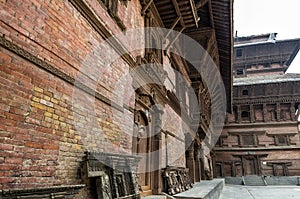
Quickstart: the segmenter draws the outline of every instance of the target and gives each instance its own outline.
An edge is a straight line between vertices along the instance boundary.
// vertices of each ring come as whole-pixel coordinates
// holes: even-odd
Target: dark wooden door
[[[141,156],[141,159],[138,166],[138,183],[141,189],[141,196],[145,196],[150,195],[152,194],[151,181],[150,163],[151,139],[150,134],[150,130],[147,119],[143,113],[141,112],[139,113],[138,114],[138,126],[136,130],[137,132],[135,133],[136,137],[134,142],[136,146],[135,147],[135,152],[136,154]]]
[[[254,158],[245,158],[243,162],[244,162],[243,169],[244,167],[244,175],[257,175],[256,168],[257,167],[256,162]]]

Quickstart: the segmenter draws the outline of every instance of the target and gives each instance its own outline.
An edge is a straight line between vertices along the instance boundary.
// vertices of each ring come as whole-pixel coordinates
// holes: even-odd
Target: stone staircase
[[[265,179],[264,181],[264,177],[262,176],[258,176],[252,175],[254,176],[242,176],[243,181],[243,185],[250,186],[265,186],[267,185]]]

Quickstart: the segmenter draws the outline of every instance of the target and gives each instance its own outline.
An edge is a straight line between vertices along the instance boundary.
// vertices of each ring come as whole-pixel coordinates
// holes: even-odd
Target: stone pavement
[[[220,199],[299,199],[300,197],[300,186],[250,186],[234,185],[230,185],[226,184],[223,189]]]

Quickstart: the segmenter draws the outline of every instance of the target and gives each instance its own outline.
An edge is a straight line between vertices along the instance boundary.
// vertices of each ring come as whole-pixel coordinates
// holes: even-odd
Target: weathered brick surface
[[[113,152],[120,150],[124,153],[131,153],[131,138],[124,132],[132,132],[132,123],[133,114],[127,110],[122,114],[117,110],[112,110],[111,106],[81,91],[75,96],[82,100],[80,104],[73,104],[74,88],[71,84],[44,70],[13,53],[1,47],[0,54],[0,189],[35,187],[80,183],[78,176],[78,167],[85,150],[93,150]],[[105,49],[97,49],[103,39],[68,1],[44,1],[26,0],[22,1],[9,0],[0,2],[1,9],[0,22],[0,35],[13,42],[27,51],[50,64],[74,79],[83,65],[90,64],[85,60],[95,50],[106,53]],[[102,74],[100,83],[90,79],[86,84],[95,86],[101,94],[110,99],[113,94],[114,85],[129,69],[128,64],[121,59],[116,60],[112,65],[108,66],[95,57],[93,63],[98,65],[96,75]],[[124,19],[124,23],[127,29],[143,26],[143,18],[140,14],[141,7],[138,0],[129,1],[127,6],[121,5],[118,12]],[[111,19],[103,7],[98,5],[93,7],[101,22],[105,22],[109,30],[112,34],[120,32],[120,28]],[[130,102],[131,107],[134,103],[133,97]],[[89,3],[97,3],[97,1],[89,1]]]

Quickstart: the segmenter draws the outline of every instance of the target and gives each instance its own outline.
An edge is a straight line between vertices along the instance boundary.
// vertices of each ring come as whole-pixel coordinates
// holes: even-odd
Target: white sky
[[[234,0],[234,35],[236,30],[238,31],[238,36],[243,36],[256,35],[277,32],[277,40],[300,38],[300,0],[286,0],[282,1],[278,0]],[[300,73],[300,52],[298,54],[292,63],[287,72],[291,73],[295,72]]]

